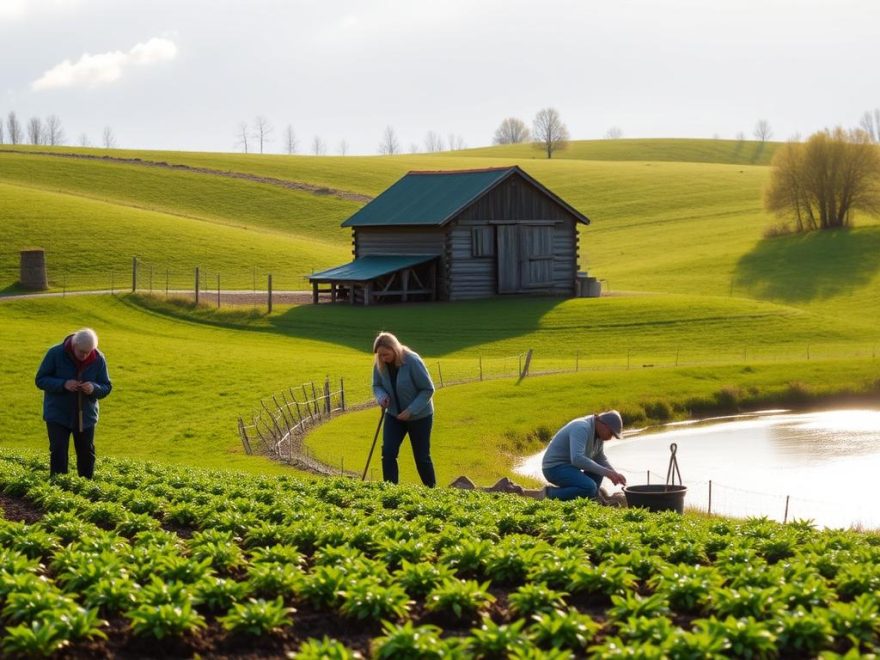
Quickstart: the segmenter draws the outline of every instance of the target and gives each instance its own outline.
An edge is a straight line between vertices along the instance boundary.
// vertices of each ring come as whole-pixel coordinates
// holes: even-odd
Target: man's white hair
[[[79,330],[73,335],[72,342],[76,347],[84,351],[90,351],[96,349],[98,346],[98,337],[94,330],[90,328],[84,328]]]

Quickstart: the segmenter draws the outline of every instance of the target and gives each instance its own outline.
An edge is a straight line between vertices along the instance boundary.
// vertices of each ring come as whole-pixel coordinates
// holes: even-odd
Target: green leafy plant
[[[566,611],[540,612],[532,616],[533,621],[528,631],[537,645],[544,649],[567,649],[580,654],[594,638],[600,628],[599,624],[589,617],[572,608]]]
[[[351,650],[346,647],[340,642],[324,636],[321,640],[309,639],[304,642],[297,651],[290,655],[296,660],[356,660],[362,657],[360,653]]]
[[[542,584],[525,584],[509,595],[509,601],[511,609],[515,615],[526,618],[541,612],[545,613],[563,609],[566,605],[565,601],[566,593],[554,590]]]
[[[384,585],[381,580],[375,577],[366,577],[353,582],[349,582],[340,593],[342,600],[340,610],[343,615],[356,620],[378,622],[382,620],[396,620],[404,618],[411,603],[407,594],[401,586],[396,584]]]
[[[521,651],[531,646],[531,641],[523,629],[526,620],[518,620],[508,624],[497,624],[485,617],[479,627],[471,629],[467,643],[467,652],[478,658],[503,658],[511,656],[517,651]]]
[[[441,564],[423,563],[413,563],[403,560],[401,568],[394,575],[394,579],[407,593],[412,598],[424,597],[443,580],[453,576],[451,570]]]
[[[206,626],[204,617],[193,609],[189,601],[181,603],[165,603],[157,605],[143,604],[127,613],[133,634],[137,636],[149,637],[161,640],[170,637],[178,637],[195,631]]]
[[[462,580],[453,578],[445,580],[430,592],[425,603],[426,609],[430,612],[454,618],[459,621],[472,621],[496,599],[488,591],[488,583],[478,583],[472,580]]]
[[[445,641],[441,639],[442,630],[438,626],[429,625],[415,626],[412,622],[408,621],[402,624],[383,623],[383,635],[373,640],[373,656],[381,660],[437,660],[449,657],[449,648]]]
[[[644,597],[632,592],[628,592],[623,595],[611,595],[612,606],[608,610],[609,616],[619,621],[637,617],[662,617],[669,613],[668,601],[665,594],[657,593]]]
[[[609,598],[613,595],[621,595],[633,589],[636,581],[634,576],[627,568],[606,563],[596,566],[579,566],[570,578],[568,589],[572,594],[584,594],[596,596],[603,596]]]
[[[250,598],[246,603],[235,603],[227,615],[217,618],[223,627],[232,633],[240,635],[257,636],[278,634],[285,626],[292,624],[291,615],[297,611],[293,608],[285,606],[283,599],[279,596],[275,600],[269,601]]]
[[[781,615],[776,632],[777,636],[777,646],[780,652],[793,656],[814,656],[823,650],[830,648],[833,642],[833,628],[825,612],[809,612],[799,608],[792,612],[786,612]]]

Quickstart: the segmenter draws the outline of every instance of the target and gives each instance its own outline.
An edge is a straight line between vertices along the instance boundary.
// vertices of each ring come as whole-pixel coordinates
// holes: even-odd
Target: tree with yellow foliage
[[[770,183],[765,192],[765,208],[782,217],[793,219],[798,232],[851,226],[853,211],[857,210],[872,214],[880,213],[880,147],[874,145],[866,132],[858,129],[849,131],[839,127],[832,130],[825,130],[814,134],[804,143],[788,143],[777,151],[773,158]]]

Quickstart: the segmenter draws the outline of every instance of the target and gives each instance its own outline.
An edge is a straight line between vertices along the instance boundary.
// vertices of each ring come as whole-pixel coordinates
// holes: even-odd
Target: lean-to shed
[[[476,299],[500,295],[534,293],[568,296],[576,295],[578,263],[578,223],[589,224],[588,218],[517,167],[454,171],[411,171],[341,224],[353,228],[353,262],[311,275],[315,303],[321,293],[329,293],[331,299],[366,304],[387,301]]]

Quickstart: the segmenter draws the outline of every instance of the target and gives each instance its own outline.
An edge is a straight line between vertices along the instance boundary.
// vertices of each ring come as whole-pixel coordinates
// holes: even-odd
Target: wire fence
[[[688,488],[685,502],[686,510],[739,518],[762,517],[785,523],[800,520],[831,528],[849,528],[880,529],[880,514],[873,502],[851,498],[847,499],[845,489],[838,491],[816,491],[824,493],[822,497],[808,498],[782,493],[775,493],[746,489],[714,480],[687,480],[683,483]],[[640,482],[644,477],[645,483],[666,484],[666,475],[647,470],[637,470],[618,466],[619,471],[626,475],[630,483]]]

